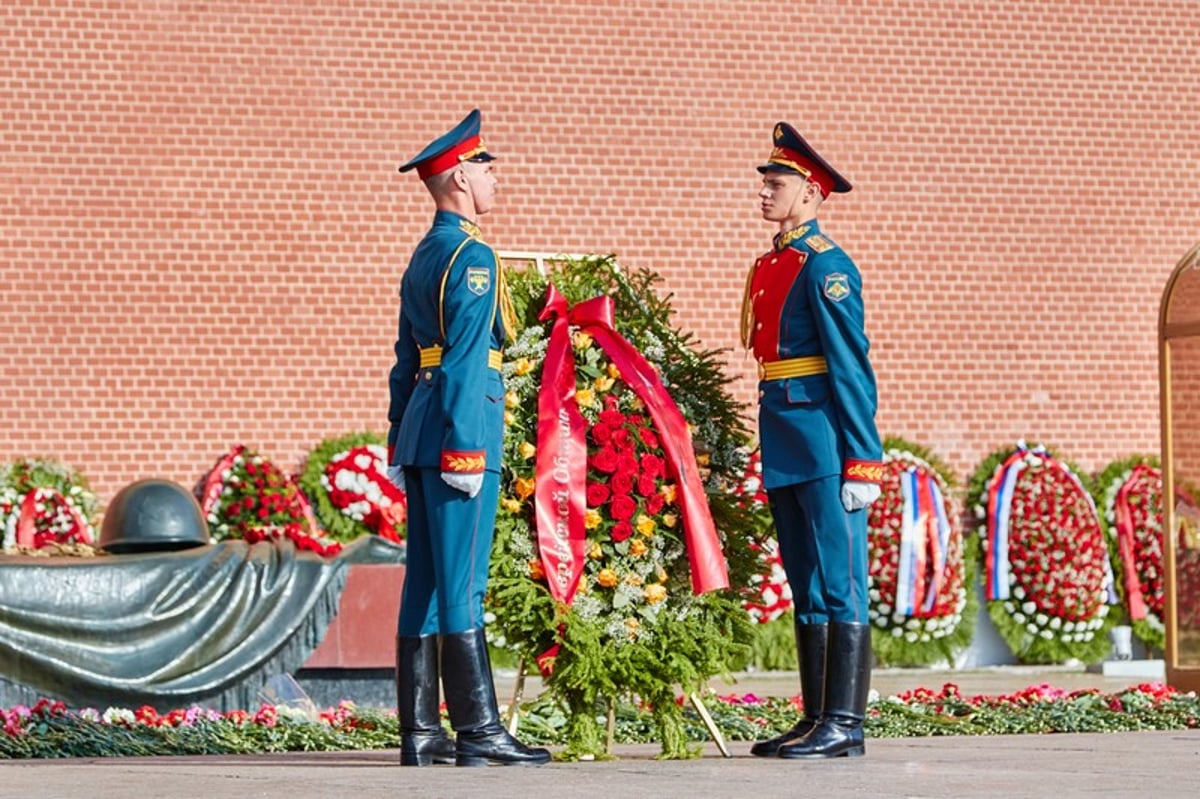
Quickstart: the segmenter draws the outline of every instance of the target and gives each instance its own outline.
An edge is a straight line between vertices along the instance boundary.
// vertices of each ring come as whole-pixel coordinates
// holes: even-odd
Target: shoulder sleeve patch
[[[491,284],[491,277],[490,270],[486,267],[468,267],[466,270],[466,284],[469,291],[477,296],[481,296],[487,293]]]
[[[815,234],[804,240],[804,244],[817,253],[822,253],[835,248],[835,245],[827,239],[822,234]]]
[[[825,277],[823,292],[825,297],[835,302],[840,302],[851,294],[850,284],[847,275],[840,273],[831,273]]]

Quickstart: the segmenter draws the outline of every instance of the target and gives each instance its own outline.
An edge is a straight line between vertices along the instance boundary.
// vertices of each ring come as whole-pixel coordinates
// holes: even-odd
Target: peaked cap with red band
[[[799,134],[794,128],[785,122],[778,122],[774,128],[773,137],[774,146],[767,163],[757,167],[760,173],[771,171],[789,172],[800,175],[818,184],[824,196],[828,196],[832,192],[844,193],[852,190],[852,185],[821,157],[816,152]]]
[[[451,168],[464,161],[487,162],[496,158],[488,152],[480,134],[481,116],[479,109],[474,109],[457,125],[451,130],[433,141],[416,156],[399,168],[400,173],[416,168],[419,176],[422,180]]]

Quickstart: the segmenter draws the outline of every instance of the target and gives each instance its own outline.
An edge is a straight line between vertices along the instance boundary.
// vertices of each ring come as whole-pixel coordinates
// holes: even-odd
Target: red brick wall
[[[432,210],[417,180],[394,169],[476,104],[484,109],[487,143],[502,156],[500,206],[484,223],[488,238],[501,249],[616,252],[627,266],[660,270],[686,325],[709,347],[734,347],[743,273],[773,232],[756,214],[757,173],[775,120],[789,119],[857,186],[825,206],[825,227],[863,269],[881,401],[880,428],[926,444],[964,474],[992,449],[1021,437],[1048,442],[1085,468],[1158,445],[1155,322],[1161,289],[1175,262],[1200,238],[1199,19],[1191,2],[657,2],[646,0],[468,4],[373,2],[8,2],[0,12],[0,458],[48,454],[85,471],[105,499],[131,480],[158,475],[191,484],[227,446],[243,442],[291,467],[322,438],[383,425],[399,275]],[[750,360],[731,354],[740,399],[752,399]]]

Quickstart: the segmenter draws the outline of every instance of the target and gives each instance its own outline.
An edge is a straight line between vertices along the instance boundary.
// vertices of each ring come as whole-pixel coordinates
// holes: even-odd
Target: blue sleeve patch
[[[840,302],[851,294],[851,290],[848,278],[845,274],[839,273],[832,273],[825,277],[823,292],[825,297],[835,302]]]
[[[485,267],[468,267],[466,271],[466,282],[469,291],[477,296],[481,296],[487,293],[490,287],[490,271]]]

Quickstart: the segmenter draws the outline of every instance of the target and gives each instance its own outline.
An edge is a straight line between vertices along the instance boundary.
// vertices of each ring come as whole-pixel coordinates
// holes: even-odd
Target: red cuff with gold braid
[[[849,459],[844,462],[843,479],[878,484],[882,482],[883,472],[883,465],[881,461],[854,460]]]
[[[469,451],[443,450],[441,456],[441,468],[442,472],[465,473],[480,473],[485,470],[486,462],[486,456],[484,451]]]

